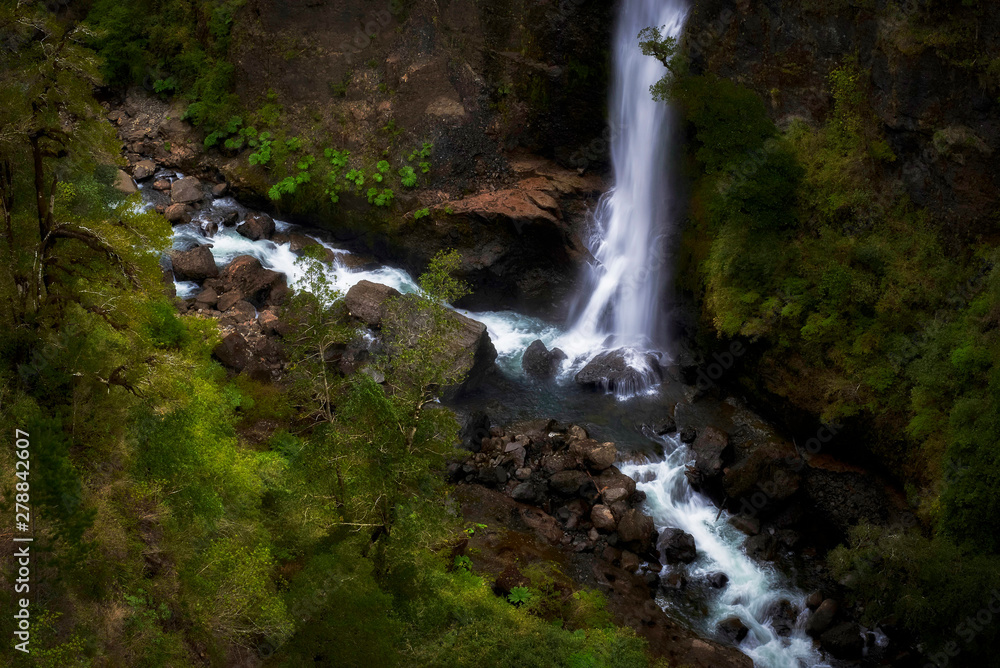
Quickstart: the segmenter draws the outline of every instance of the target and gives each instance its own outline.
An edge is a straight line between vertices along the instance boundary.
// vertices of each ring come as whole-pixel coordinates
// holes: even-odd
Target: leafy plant
[[[418,220],[422,218],[430,215],[429,208],[424,208],[416,210],[413,214],[414,220]]]
[[[515,605],[527,605],[533,597],[532,592],[526,587],[513,587],[508,595],[508,600]]]
[[[415,187],[417,183],[417,176],[413,168],[409,166],[405,166],[398,170],[398,172],[401,178],[401,183],[404,187],[411,188]]]

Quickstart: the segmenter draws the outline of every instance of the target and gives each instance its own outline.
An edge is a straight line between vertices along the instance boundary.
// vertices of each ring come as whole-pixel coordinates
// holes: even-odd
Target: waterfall
[[[673,143],[670,105],[654,100],[648,88],[667,73],[659,61],[640,52],[637,36],[641,29],[651,26],[663,28],[666,35],[679,37],[688,9],[682,0],[623,0],[615,30],[613,79],[609,107],[614,185],[604,196],[595,212],[593,233],[588,245],[594,259],[584,283],[585,289],[571,325],[571,337],[593,349],[612,336],[613,347],[648,348],[662,342],[662,301],[671,270],[665,241],[671,226],[670,159]]]

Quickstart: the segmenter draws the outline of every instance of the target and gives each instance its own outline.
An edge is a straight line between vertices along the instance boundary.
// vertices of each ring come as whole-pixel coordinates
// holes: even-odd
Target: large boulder
[[[274,221],[270,216],[264,213],[249,213],[243,222],[237,226],[236,231],[241,235],[253,241],[269,239],[274,235],[276,229]]]
[[[624,513],[617,525],[619,539],[626,543],[635,543],[640,546],[639,552],[646,552],[652,544],[652,537],[655,527],[652,519],[640,511],[633,508]]]
[[[423,343],[430,336],[438,336],[440,343],[435,359],[444,365],[448,376],[455,379],[454,383],[441,388],[444,398],[453,398],[463,392],[478,387],[494,369],[497,352],[489,336],[486,325],[454,311],[446,310],[441,319],[436,318],[430,311],[421,307],[414,301],[398,309],[389,309],[382,319],[383,328],[392,332],[389,353],[400,346],[415,347]]]
[[[134,165],[132,175],[136,181],[141,181],[153,176],[156,170],[156,165],[152,160],[144,159],[139,161]]]
[[[742,642],[749,632],[748,628],[740,618],[735,616],[731,616],[721,621],[717,626],[717,630],[722,638],[728,642],[735,644]]]
[[[849,660],[856,660],[862,658],[864,643],[859,625],[852,622],[844,622],[824,632],[819,638],[821,647],[838,659]]]
[[[249,364],[251,357],[251,352],[250,347],[242,335],[236,332],[231,332],[220,341],[213,351],[214,356],[225,366],[236,371],[241,371]]]
[[[817,636],[824,632],[832,623],[838,611],[838,605],[836,601],[832,599],[826,599],[820,605],[809,617],[806,623],[806,630],[810,635]]]
[[[200,181],[194,177],[184,177],[172,183],[171,190],[171,201],[174,203],[181,203],[183,204],[197,202],[203,198],[204,194],[202,190]]]
[[[634,393],[658,383],[661,379],[658,360],[652,353],[642,353],[626,347],[597,354],[574,378],[579,385],[593,389],[626,393]]]
[[[174,225],[187,223],[191,221],[191,208],[186,204],[177,203],[167,206],[164,212],[164,216],[168,222]]]
[[[662,552],[667,563],[672,564],[683,563],[687,564],[693,562],[697,556],[696,544],[692,535],[680,529],[674,528],[668,528],[663,531],[659,537],[658,546]]]
[[[616,527],[616,522],[612,513],[608,506],[601,504],[597,504],[592,508],[590,518],[593,525],[598,531],[609,533],[615,531]]]
[[[132,178],[125,172],[119,169],[116,175],[114,187],[121,192],[125,194],[133,194],[139,191]]]
[[[596,471],[602,471],[611,467],[617,456],[616,446],[612,442],[600,443],[591,438],[573,442],[570,448],[570,453],[576,456],[590,468]]]
[[[350,314],[371,326],[380,326],[390,299],[400,296],[400,292],[394,288],[366,280],[362,280],[350,288],[345,296],[344,302]]]
[[[723,470],[723,462],[724,456],[728,455],[729,439],[726,433],[712,426],[708,426],[701,431],[691,446],[695,459],[694,467],[688,470],[688,477],[692,484],[697,485],[703,484],[721,474]]]
[[[557,348],[549,351],[541,340],[534,340],[525,351],[522,358],[522,369],[530,376],[541,379],[548,379],[554,377],[560,364],[567,356],[563,351]]]
[[[170,255],[174,273],[177,280],[184,281],[200,281],[218,276],[219,271],[209,246],[200,246],[187,251],[175,251]]]
[[[241,298],[250,302],[256,306],[260,306],[269,301],[273,290],[279,290],[284,284],[284,276],[277,272],[265,269],[257,258],[247,255],[236,257],[221,273],[220,278],[221,289],[218,291],[224,296],[230,292],[236,292]]]

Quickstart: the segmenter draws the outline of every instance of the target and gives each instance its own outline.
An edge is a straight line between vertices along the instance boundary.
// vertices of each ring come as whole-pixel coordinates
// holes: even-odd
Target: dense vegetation
[[[210,356],[219,336],[214,320],[180,316],[163,292],[160,257],[169,244],[169,225],[117,189],[118,142],[93,94],[103,75],[111,82],[135,81],[151,54],[163,69],[156,86],[193,91],[192,104],[214,104],[226,66],[216,58],[233,3],[163,3],[156,14],[138,15],[135,4],[97,3],[114,28],[99,37],[28,2],[0,7],[0,293],[0,414],[9,436],[16,427],[30,434],[31,469],[28,480],[35,517],[31,655],[19,653],[5,640],[0,661],[9,666],[139,666],[232,665],[254,654],[269,665],[649,666],[645,643],[612,623],[600,594],[581,590],[554,605],[543,574],[504,600],[474,571],[475,555],[455,561],[451,548],[466,531],[440,474],[457,441],[454,416],[434,402],[439,388],[455,380],[437,353],[449,332],[442,310],[464,290],[450,275],[458,258],[442,254],[422,280],[425,294],[398,300],[396,319],[422,318],[429,334],[416,343],[387,332],[392,357],[381,360],[386,386],[363,374],[349,379],[332,372],[325,352],[353,336],[340,301],[318,271],[310,271],[312,290],[297,294],[289,308],[288,351],[295,369],[282,386],[231,376]],[[0,513],[14,517],[13,448],[0,449]],[[212,49],[166,29],[204,20],[215,41]],[[101,62],[90,48],[95,39],[118,58]],[[0,587],[0,606],[14,611],[15,593]],[[4,614],[0,634],[11,639],[15,620]],[[11,560],[5,559],[1,577],[12,580]]]
[[[927,214],[912,204],[882,168],[896,160],[868,103],[869,81],[850,57],[828,77],[835,104],[826,123],[816,128],[798,120],[779,130],[756,92],[713,74],[692,75],[677,44],[652,28],[639,35],[644,52],[663,61],[672,74],[653,87],[654,96],[674,99],[684,111],[690,137],[688,167],[694,181],[690,214],[683,241],[682,286],[696,296],[707,328],[723,338],[744,336],[760,353],[751,368],[756,378],[769,378],[766,389],[808,408],[827,421],[855,419],[875,425],[865,446],[875,459],[903,480],[929,534],[860,527],[833,557],[840,576],[848,576],[869,623],[895,616],[899,624],[934,650],[956,639],[955,625],[987,602],[1000,583],[1000,344],[1000,250],[993,241],[974,240],[956,253]],[[964,650],[986,662],[998,632],[991,626]]]

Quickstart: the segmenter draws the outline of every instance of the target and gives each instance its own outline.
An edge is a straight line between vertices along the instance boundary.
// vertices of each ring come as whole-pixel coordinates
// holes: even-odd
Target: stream
[[[498,424],[545,416],[584,425],[595,438],[616,442],[621,454],[620,468],[647,494],[645,509],[653,518],[657,529],[680,528],[694,536],[699,555],[687,572],[690,578],[723,572],[729,583],[708,593],[698,614],[661,595],[657,603],[708,637],[717,637],[717,623],[737,616],[750,631],[739,647],[761,668],[818,668],[831,666],[805,632],[806,596],[773,567],[754,562],[742,548],[746,537],[728,524],[729,515],[690,487],[684,469],[694,458],[676,434],[658,437],[648,426],[664,416],[679,399],[677,384],[660,384],[651,373],[642,376],[649,381],[612,395],[585,391],[574,382],[574,375],[597,355],[613,346],[631,351],[627,357],[642,373],[649,351],[668,358],[662,304],[671,273],[668,243],[673,220],[670,181],[670,163],[673,141],[670,106],[652,100],[648,88],[666,72],[657,60],[641,55],[635,38],[641,28],[662,25],[667,35],[680,36],[688,8],[679,0],[624,0],[615,33],[614,78],[609,104],[615,183],[594,212],[589,246],[592,256],[569,324],[561,327],[511,311],[461,312],[486,325],[497,352],[499,372],[486,386],[459,400],[454,408],[462,412],[484,411]],[[231,227],[221,227],[210,240],[201,230],[201,222],[236,210],[241,220],[248,211],[235,199],[224,196],[204,206],[190,223],[174,226],[174,248],[181,250],[208,243],[220,267],[240,255],[255,255],[264,267],[286,274],[290,288],[301,288],[303,273],[289,244],[248,240]],[[327,270],[332,284],[343,294],[361,280],[385,284],[405,293],[420,290],[412,277],[401,269],[385,266],[357,268],[347,252],[318,232],[275,220],[278,232],[310,236],[337,255]],[[530,380],[520,368],[523,351],[534,339],[568,353],[554,382]],[[785,600],[801,611],[790,632],[780,636],[775,628],[774,611]],[[177,297],[190,298],[200,289],[196,283],[176,282]],[[152,207],[156,193],[142,185],[148,207]],[[161,172],[160,178],[180,178],[175,172]]]

